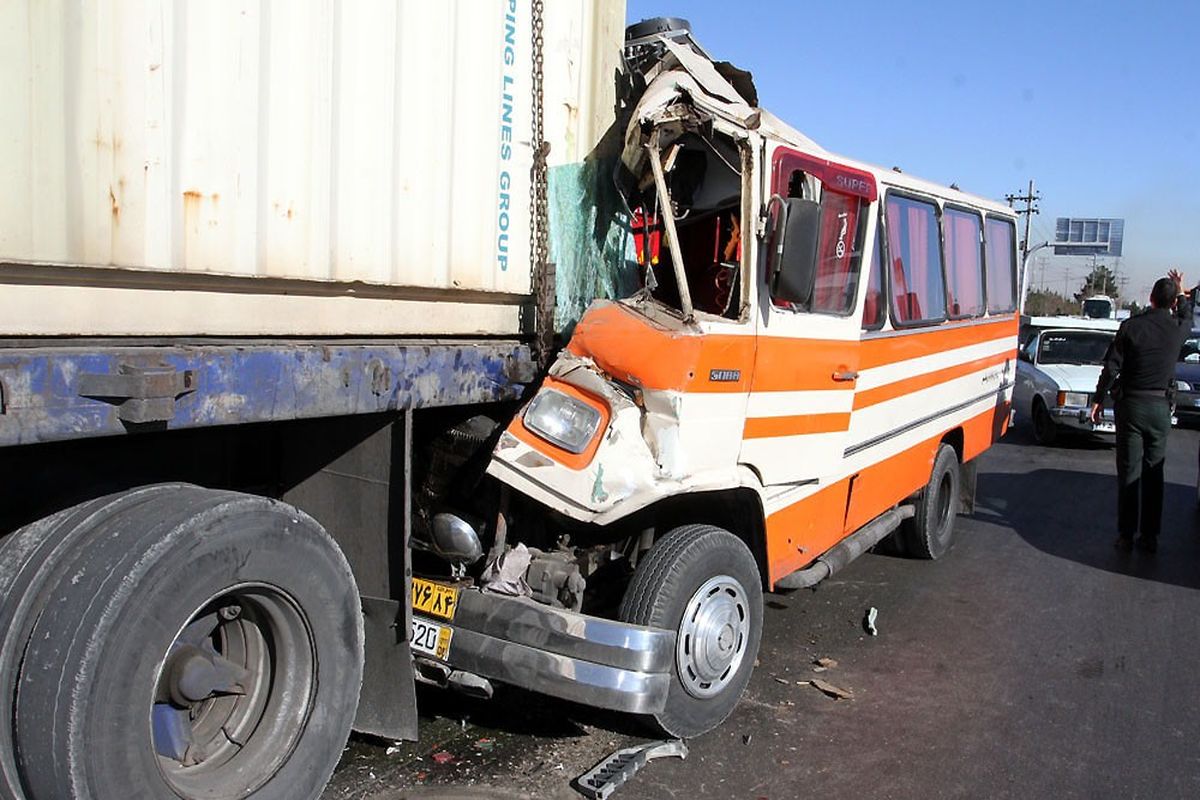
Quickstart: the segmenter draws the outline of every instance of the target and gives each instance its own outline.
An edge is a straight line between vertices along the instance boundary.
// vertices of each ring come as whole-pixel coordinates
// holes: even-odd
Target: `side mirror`
[[[821,208],[818,202],[800,198],[782,198],[775,196],[770,199],[775,215],[770,231],[767,271],[770,291],[773,298],[807,307],[811,304],[816,272]]]
[[[1032,357],[1028,351],[1024,349],[1018,350],[1018,358],[1023,361],[1030,363],[1033,361]]]

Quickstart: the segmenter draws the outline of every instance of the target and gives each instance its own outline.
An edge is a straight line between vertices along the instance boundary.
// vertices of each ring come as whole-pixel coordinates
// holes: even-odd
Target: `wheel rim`
[[[192,613],[163,656],[155,678],[150,718],[152,742],[163,778],[182,797],[232,798],[245,796],[265,784],[286,762],[305,727],[316,693],[316,654],[307,620],[291,597],[276,587],[247,583],[216,594]]]
[[[728,576],[719,576],[706,581],[692,596],[685,607],[677,635],[676,661],[680,680],[688,693],[699,698],[708,698],[719,694],[737,673],[744,656],[750,632],[750,608],[746,592],[737,580]]]

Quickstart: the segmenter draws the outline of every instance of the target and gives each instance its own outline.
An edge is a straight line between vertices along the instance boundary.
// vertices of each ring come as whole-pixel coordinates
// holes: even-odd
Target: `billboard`
[[[1054,248],[1055,255],[1083,255],[1112,256],[1118,257],[1122,255],[1124,218],[1086,218],[1058,217],[1056,221]]]

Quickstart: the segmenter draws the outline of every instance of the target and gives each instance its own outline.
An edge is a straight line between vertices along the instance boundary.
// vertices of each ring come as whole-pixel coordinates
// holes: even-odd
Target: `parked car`
[[[1032,421],[1035,438],[1042,445],[1052,444],[1063,430],[1085,433],[1115,434],[1115,427],[1111,407],[1106,407],[1101,423],[1092,423],[1089,414],[1104,354],[1115,335],[1115,330],[1075,327],[1066,320],[1067,326],[1035,329],[1019,350],[1014,395],[1014,404],[1017,414]]]
[[[1200,329],[1193,329],[1190,336],[1182,346],[1175,372],[1176,384],[1175,407],[1175,415],[1180,419],[1200,422]]]

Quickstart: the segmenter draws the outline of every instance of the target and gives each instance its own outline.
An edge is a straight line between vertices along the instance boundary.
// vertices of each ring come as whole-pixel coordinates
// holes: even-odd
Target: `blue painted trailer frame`
[[[17,343],[0,348],[0,447],[123,434],[142,429],[173,429],[376,413],[426,407],[518,400],[537,370],[529,346],[513,340],[446,341],[374,340],[360,343],[283,342],[155,344],[139,345],[108,342],[89,347],[77,341],[65,345]]]

